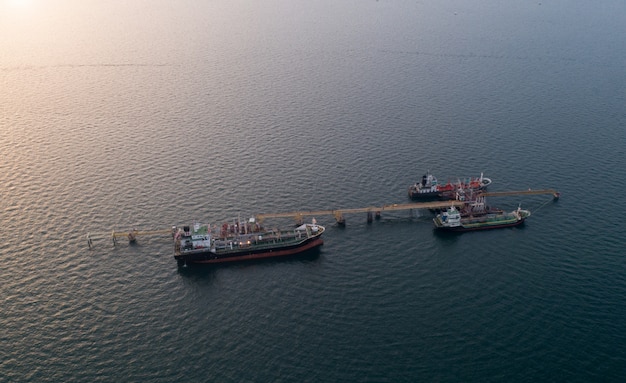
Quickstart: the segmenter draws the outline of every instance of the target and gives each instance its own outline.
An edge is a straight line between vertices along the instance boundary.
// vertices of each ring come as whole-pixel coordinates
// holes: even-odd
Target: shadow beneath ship
[[[297,263],[311,263],[311,264],[319,262],[322,251],[321,247],[316,247],[316,248],[305,251],[301,253],[282,257],[235,261],[230,262],[206,264],[191,264],[184,266],[179,266],[178,271],[180,275],[189,276],[193,276],[208,275],[217,269],[232,268],[243,268],[261,265],[263,265]]]
[[[445,243],[453,243],[457,241],[459,237],[463,232],[444,231],[442,230],[433,229],[433,232],[434,236]]]
[[[522,223],[515,226],[509,227],[505,227],[489,229],[482,230],[468,231],[450,231],[433,229],[434,235],[439,238],[445,241],[455,241],[459,236],[463,234],[484,233],[499,232],[505,230],[525,230],[526,226],[526,222],[522,222]]]

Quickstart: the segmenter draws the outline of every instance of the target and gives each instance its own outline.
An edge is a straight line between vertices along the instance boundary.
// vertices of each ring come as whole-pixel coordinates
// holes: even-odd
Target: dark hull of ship
[[[437,226],[435,229],[438,231],[447,232],[464,232],[486,230],[513,227],[518,226],[524,223],[525,219],[522,219],[514,222],[495,224],[490,224],[486,223],[483,225],[472,227],[466,227],[462,226],[450,227]]]
[[[448,199],[452,199],[455,197],[449,198],[445,198],[441,192],[433,192],[421,193],[416,191],[410,190],[408,194],[409,194],[409,198],[416,201],[434,201]]]
[[[408,195],[411,200],[418,201],[425,201],[448,200],[452,200],[456,199],[456,190],[441,190],[434,192],[427,192],[421,193],[417,190],[415,186],[411,186],[408,191]],[[468,188],[465,190],[474,191],[484,191],[491,184],[491,180],[475,188]]]
[[[208,250],[203,252],[183,253],[174,256],[180,266],[192,264],[211,264],[231,262],[236,262],[261,259],[289,256],[301,253],[318,247],[324,244],[322,238],[318,236],[310,238],[302,242],[287,246],[268,249],[267,248],[259,249],[250,248],[244,249],[234,252],[229,252],[225,254],[215,253]]]
[[[456,199],[456,191],[445,191],[441,192],[441,191],[436,192],[420,193],[411,189],[408,193],[410,199],[416,201],[434,201],[441,200],[443,201],[448,200],[452,200]],[[476,189],[467,189],[470,190],[477,191],[481,191],[486,190],[486,187],[481,187]]]

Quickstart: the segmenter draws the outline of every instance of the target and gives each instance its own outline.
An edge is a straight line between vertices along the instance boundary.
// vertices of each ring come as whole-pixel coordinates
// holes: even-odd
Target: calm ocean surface
[[[626,233],[622,197],[626,184],[626,3],[622,1],[424,1],[382,0],[156,1],[0,0],[0,382],[347,382],[624,381],[626,374]],[[453,236],[436,235],[429,212],[395,212],[368,226],[363,215],[348,215],[346,228],[337,228],[332,217],[316,217],[327,229],[323,249],[309,256],[219,267],[178,269],[168,237],[141,238],[136,246],[111,246],[110,230],[162,229],[199,220],[217,224],[258,213],[360,207],[407,202],[406,189],[428,169],[442,180],[484,174],[493,179],[492,191],[555,188],[563,194],[557,203],[548,196],[494,197],[488,202],[511,211],[520,204],[534,213],[523,227]],[[91,251],[86,244],[88,231],[97,238]],[[274,220],[265,225],[286,225],[294,222]]]

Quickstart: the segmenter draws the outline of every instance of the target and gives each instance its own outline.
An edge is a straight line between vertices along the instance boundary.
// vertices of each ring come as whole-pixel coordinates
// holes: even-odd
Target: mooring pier
[[[254,215],[257,223],[261,224],[265,219],[272,218],[292,218],[298,223],[302,223],[304,217],[312,217],[330,215],[334,217],[337,223],[341,225],[345,225],[345,219],[344,215],[356,213],[367,213],[367,221],[370,222],[375,218],[379,218],[383,212],[408,210],[432,209],[444,209],[453,206],[458,207],[462,207],[469,201],[450,200],[445,201],[439,201],[391,204],[358,208],[319,210],[297,211],[278,213],[267,213]],[[125,231],[119,231],[113,230],[110,234],[110,238],[115,246],[120,238],[125,238],[131,243],[135,242],[137,237],[142,236],[168,235],[173,236],[173,229],[151,230],[142,230],[133,229]],[[494,197],[520,195],[529,195],[552,194],[555,200],[560,197],[560,193],[553,189],[539,189],[535,190],[530,189],[520,191],[484,192],[477,193],[479,197]],[[93,238],[100,238],[106,235],[102,233],[88,233],[87,238],[88,244],[91,249]]]
[[[391,204],[379,206],[373,206],[361,208],[336,209],[328,210],[297,211],[281,213],[272,213],[258,214],[254,217],[259,223],[268,218],[294,218],[298,224],[302,222],[303,217],[308,216],[319,216],[330,215],[334,216],[337,223],[341,224],[345,223],[344,215],[354,213],[368,213],[368,220],[371,220],[373,213],[378,217],[382,212],[389,211],[414,210],[419,209],[443,209],[451,206],[462,207],[465,203],[462,201],[451,200],[449,201],[443,201],[423,202],[399,204]]]
[[[128,240],[129,244],[135,242],[137,237],[142,236],[155,236],[168,235],[172,236],[172,229],[148,230],[142,230],[133,229],[125,231],[119,231],[113,230],[109,233],[97,232],[91,232],[87,234],[87,241],[90,248],[93,246],[93,239],[100,239],[106,237],[110,237],[111,241],[115,247],[120,239],[120,238],[124,238]]]
[[[559,198],[560,194],[559,192],[553,189],[538,189],[536,190],[530,189],[527,190],[517,191],[488,192],[484,191],[478,194],[481,196],[500,196],[523,195],[531,195],[548,194],[552,194],[556,200]]]
[[[299,211],[280,213],[275,213],[257,214],[255,217],[258,222],[262,222],[267,218],[294,218],[298,224],[302,222],[303,217],[308,216],[318,216],[331,215],[335,217],[337,223],[342,224],[346,223],[343,215],[353,213],[367,213],[369,222],[372,218],[372,214],[376,214],[376,218],[385,211],[415,210],[420,209],[444,209],[452,206],[463,207],[468,201],[449,200],[447,201],[417,202],[415,203],[395,204],[384,205],[379,207],[373,206],[361,208],[325,210],[303,211]],[[535,190],[529,189],[530,190],[497,192],[480,192],[478,196],[500,196],[523,195],[553,194],[554,198],[558,198],[559,194],[556,190],[550,189],[539,189]]]
[[[172,235],[172,229],[152,230],[140,230],[133,229],[128,231],[115,231],[115,230],[111,232],[111,237],[115,239],[122,238],[135,238],[139,236],[169,235]]]

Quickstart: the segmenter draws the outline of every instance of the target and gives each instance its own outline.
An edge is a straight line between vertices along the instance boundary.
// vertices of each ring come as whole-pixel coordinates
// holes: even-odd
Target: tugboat
[[[443,231],[461,232],[470,231],[492,229],[517,226],[521,224],[531,215],[530,211],[521,209],[519,206],[517,210],[507,213],[490,213],[477,216],[462,216],[461,212],[453,205],[444,212],[438,215],[433,219],[435,227],[435,229]]]
[[[421,181],[410,186],[408,190],[409,199],[420,201],[445,200],[451,200],[456,198],[457,191],[462,190],[471,191],[485,190],[492,182],[491,178],[484,177],[483,173],[477,178],[470,178],[463,180],[459,179],[457,183],[453,183],[449,182],[444,185],[439,184],[436,178],[429,171],[422,176]]]
[[[193,226],[173,227],[172,232],[174,237],[175,251],[174,257],[180,266],[192,264],[207,264],[240,261],[292,255],[324,245],[321,237],[325,230],[323,226],[318,225],[314,218],[311,224],[304,224],[294,229],[277,229],[266,231],[256,224],[252,217],[247,224],[236,223],[232,225],[226,223],[216,230],[212,230],[210,225],[197,223]]]

